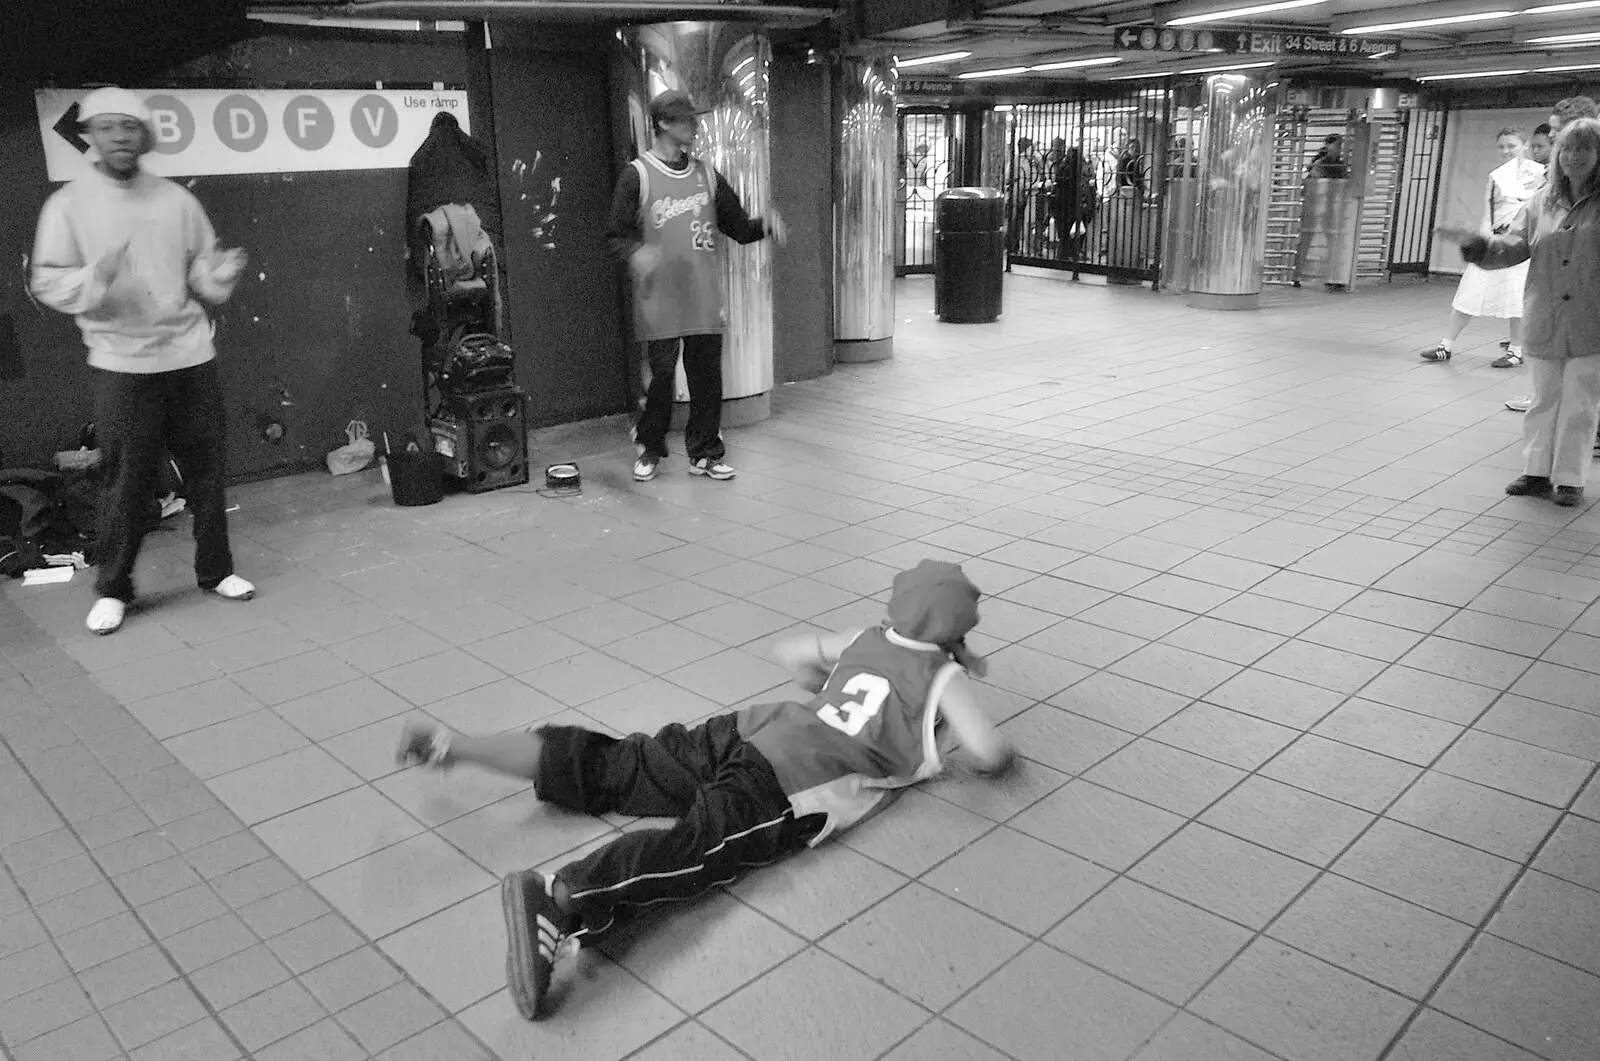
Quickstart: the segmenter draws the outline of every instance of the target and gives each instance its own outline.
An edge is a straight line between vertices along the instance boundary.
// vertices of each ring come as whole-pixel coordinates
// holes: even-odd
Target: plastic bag
[[[347,425],[346,432],[348,443],[330,452],[325,459],[329,470],[334,475],[354,473],[367,467],[371,462],[375,453],[375,445],[368,437],[368,428],[364,421],[353,420]]]

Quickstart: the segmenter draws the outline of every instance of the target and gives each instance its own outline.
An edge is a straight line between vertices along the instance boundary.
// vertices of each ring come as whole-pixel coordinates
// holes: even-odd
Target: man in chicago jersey
[[[699,120],[690,96],[676,90],[661,93],[649,102],[652,146],[623,170],[614,192],[607,235],[609,253],[628,265],[633,284],[636,338],[647,343],[650,380],[645,405],[633,431],[637,450],[634,479],[648,482],[667,453],[665,437],[670,424],[679,347],[691,397],[684,441],[692,473],[722,480],[733,478],[720,433],[723,333],[726,323],[719,234],[745,245],[770,236],[782,245],[787,229],[775,209],[754,220],[746,213],[736,193],[708,161],[689,154],[699,134]]]
[[[692,728],[672,723],[655,734],[616,738],[577,727],[549,725],[527,732],[473,738],[433,726],[407,725],[400,744],[399,759],[438,768],[465,762],[532,781],[539,799],[582,812],[677,818],[672,828],[629,831],[547,877],[530,869],[508,874],[502,882],[511,994],[523,1017],[539,1020],[562,940],[591,942],[627,910],[692,897],[846,829],[872,813],[888,790],[914,784],[942,770],[946,728],[982,773],[1002,773],[1014,759],[1013,748],[983,713],[968,674],[983,676],[983,661],[968,652],[964,636],[977,625],[979,591],[955,564],[928,560],[895,576],[886,624],[854,633],[799,638],[779,646],[774,653],[812,696],[807,700],[755,705],[710,718]]]

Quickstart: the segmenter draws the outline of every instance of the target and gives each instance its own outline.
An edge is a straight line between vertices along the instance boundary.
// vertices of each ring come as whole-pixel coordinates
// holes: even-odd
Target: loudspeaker
[[[526,393],[515,387],[449,397],[430,426],[435,448],[447,474],[459,480],[467,491],[474,493],[528,483],[530,479],[527,445]]]

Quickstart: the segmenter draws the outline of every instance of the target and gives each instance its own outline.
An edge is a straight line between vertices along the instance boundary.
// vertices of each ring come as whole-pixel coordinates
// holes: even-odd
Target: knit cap
[[[893,580],[888,616],[894,630],[906,638],[946,646],[957,644],[977,625],[980,591],[965,575],[959,566],[948,562],[925,559],[912,569],[900,572]]]
[[[135,94],[125,89],[114,87],[102,87],[89,92],[80,105],[79,121],[86,122],[99,115],[118,114],[134,117],[150,129],[153,124],[153,116],[148,106]]]

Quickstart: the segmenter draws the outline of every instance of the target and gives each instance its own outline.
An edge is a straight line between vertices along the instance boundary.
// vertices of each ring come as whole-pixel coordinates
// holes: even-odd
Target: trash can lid
[[[1000,199],[1004,196],[999,190],[988,187],[960,187],[956,188],[950,188],[938,194],[937,199]]]

